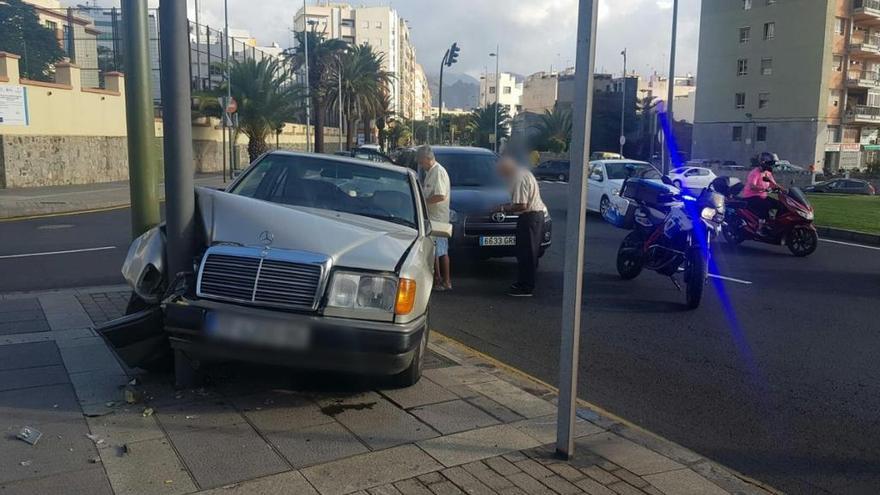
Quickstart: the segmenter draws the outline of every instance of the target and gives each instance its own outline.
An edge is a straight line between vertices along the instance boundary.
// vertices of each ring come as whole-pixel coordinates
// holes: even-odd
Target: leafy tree
[[[22,56],[20,68],[21,77],[41,81],[51,81],[54,70],[54,64],[66,55],[59,45],[56,35],[52,30],[41,25],[33,6],[24,3],[20,0],[1,0],[0,5],[0,50]]]
[[[639,130],[638,144],[640,157],[644,159],[651,159],[650,154],[650,147],[651,141],[656,139],[655,135],[652,131],[652,125],[653,121],[656,117],[656,109],[661,100],[649,95],[637,100],[636,107]]]
[[[549,151],[557,153],[561,153],[568,150],[572,136],[572,114],[570,108],[562,108],[558,106],[554,106],[553,110],[545,110],[544,114],[540,116],[541,120],[534,128],[539,132],[533,139],[533,145],[540,151]]]
[[[285,54],[287,61],[291,63],[296,71],[303,68],[306,62],[305,51],[305,43],[308,39],[309,90],[312,106],[312,116],[315,128],[314,139],[314,147],[316,152],[320,153],[324,151],[324,139],[323,132],[328,109],[327,101],[337,90],[336,84],[330,77],[338,63],[342,54],[348,49],[349,45],[345,41],[337,39],[327,39],[313,28],[311,32],[298,32],[294,34],[298,45]]]
[[[490,137],[495,131],[496,103],[492,103],[485,107],[473,110],[469,116],[469,120],[467,128],[472,134],[476,145],[485,148],[492,149],[494,145],[491,141]],[[504,139],[509,137],[509,126],[511,119],[509,112],[509,107],[505,105],[501,105],[498,111],[498,134],[497,139]]]
[[[298,86],[289,85],[290,75],[279,61],[275,59],[266,58],[258,62],[252,59],[233,62],[230,70],[231,92],[238,105],[239,132],[243,132],[248,138],[248,154],[252,161],[269,149],[265,139],[283,127],[284,123],[292,121],[296,113],[299,103],[304,96]],[[212,111],[213,104],[206,100],[206,113]],[[225,85],[217,93],[226,95]]]

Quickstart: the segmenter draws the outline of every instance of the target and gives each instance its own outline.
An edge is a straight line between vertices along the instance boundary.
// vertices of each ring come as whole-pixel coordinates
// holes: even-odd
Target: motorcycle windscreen
[[[810,201],[801,189],[796,187],[791,187],[788,192],[789,196],[793,199],[802,204],[807,208],[812,208]]]
[[[632,229],[635,209],[635,205],[629,200],[618,195],[612,195],[610,198],[610,206],[604,213],[603,218],[609,223],[619,228]]]
[[[141,311],[106,323],[96,328],[97,332],[107,341],[120,359],[129,367],[142,367],[159,361],[167,357],[170,352],[167,336],[164,330],[164,319],[161,307],[155,306]]]

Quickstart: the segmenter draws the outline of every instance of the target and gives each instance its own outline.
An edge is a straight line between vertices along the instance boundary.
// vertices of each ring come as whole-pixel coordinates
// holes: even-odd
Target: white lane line
[[[823,242],[849,246],[872,250],[880,251],[880,247],[869,246],[865,245],[846,242],[827,239],[819,239]]]
[[[747,285],[753,285],[753,282],[734,278],[722,276],[721,275],[709,274],[708,277],[727,281]]]
[[[106,246],[104,247],[90,248],[82,249],[59,251],[50,252],[32,253],[9,255],[0,255],[0,259],[9,259],[20,258],[35,257],[56,255],[80,253],[103,251],[116,249],[116,246]]]

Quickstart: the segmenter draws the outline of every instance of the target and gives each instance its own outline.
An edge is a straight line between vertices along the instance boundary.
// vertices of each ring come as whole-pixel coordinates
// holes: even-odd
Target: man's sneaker
[[[533,297],[533,291],[529,290],[520,287],[516,287],[511,289],[508,293],[509,296],[514,297]]]

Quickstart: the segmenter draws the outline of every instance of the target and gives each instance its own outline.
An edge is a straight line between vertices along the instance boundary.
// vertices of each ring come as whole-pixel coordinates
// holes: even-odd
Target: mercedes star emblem
[[[264,231],[259,234],[259,239],[261,243],[267,246],[273,243],[274,239],[274,235],[272,232],[268,231]]]

